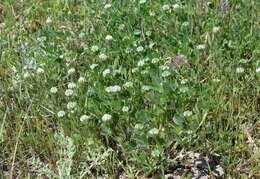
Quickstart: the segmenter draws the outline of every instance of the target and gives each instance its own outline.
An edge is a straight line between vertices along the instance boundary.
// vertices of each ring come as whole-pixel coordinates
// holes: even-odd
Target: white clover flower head
[[[91,116],[84,115],[83,114],[80,118],[80,121],[83,122],[91,118],[89,117]]]
[[[212,33],[217,33],[220,29],[221,28],[216,26],[214,27],[213,27],[212,31],[214,32]]]
[[[91,47],[91,51],[96,52],[99,50],[99,46],[95,45]]]
[[[122,111],[126,113],[127,112],[129,111],[129,107],[127,106],[123,106]]]
[[[75,102],[68,102],[67,107],[67,109],[72,109],[76,107],[77,103]]]
[[[153,64],[157,63],[161,60],[158,58],[153,58],[152,61]]]
[[[12,69],[13,73],[17,73],[17,70],[15,66],[12,66]]]
[[[150,16],[155,16],[155,12],[150,10],[149,13]]]
[[[121,87],[117,85],[113,86],[110,86],[106,88],[105,89],[106,92],[117,92],[121,91]]]
[[[163,71],[168,70],[169,70],[169,66],[167,65],[161,65],[159,68],[163,70]]]
[[[110,8],[111,7],[113,6],[111,4],[107,4],[103,7],[106,9]]]
[[[146,91],[150,90],[150,87],[145,85],[143,87],[142,85],[142,90]]]
[[[159,129],[155,128],[153,128],[149,130],[148,133],[149,135],[154,136],[159,134]]]
[[[145,127],[141,124],[137,124],[133,127],[135,127],[135,129],[141,130]]]
[[[100,54],[99,57],[100,59],[105,60],[107,59],[107,55],[103,54]]]
[[[102,121],[105,122],[110,121],[112,118],[113,117],[109,114],[104,114],[102,117]]]
[[[189,24],[188,20],[187,22],[186,20],[185,23],[184,21],[182,25],[184,26],[188,26]]]
[[[189,117],[193,114],[192,111],[186,110],[188,111],[183,112],[183,114],[185,117]]]
[[[69,82],[68,84],[68,88],[71,89],[76,88],[78,86],[73,82]]]
[[[75,68],[70,68],[68,71],[69,76],[70,75],[74,73],[75,73],[76,69],[75,71]]]
[[[139,62],[138,60],[137,66],[142,67],[140,66],[144,66],[145,62],[144,60],[140,60]]]
[[[162,77],[167,77],[171,75],[172,74],[168,71],[164,71],[162,74]]]
[[[127,83],[123,84],[123,87],[128,88],[134,87],[133,86],[133,82],[125,82]]]
[[[186,84],[188,81],[188,79],[182,79],[180,83],[182,84]]]
[[[139,69],[138,68],[134,68],[131,70],[133,74],[134,73],[135,73],[139,71]]]
[[[54,94],[57,93],[58,89],[56,87],[52,87],[50,90],[50,92]]]
[[[46,20],[47,25],[48,24],[52,22],[52,20],[49,16]]]
[[[162,10],[166,11],[170,9],[170,5],[167,4],[162,6]]]
[[[129,54],[130,53],[134,50],[132,49],[128,47],[128,48],[125,49],[125,52]]]
[[[74,93],[74,91],[70,89],[68,89],[65,91],[65,95],[68,96],[72,96]]]
[[[245,71],[243,67],[237,67],[236,69],[236,73],[243,73]]]
[[[220,79],[216,78],[211,81],[215,82],[220,82]]]
[[[25,72],[23,75],[23,78],[26,79],[31,77],[31,74],[29,72]]]
[[[66,113],[64,112],[66,111],[59,111],[57,114],[58,117],[64,117]]]
[[[92,70],[98,66],[98,64],[94,64],[90,65],[90,67]]]
[[[260,73],[260,68],[259,66],[256,70],[256,73]]]
[[[82,77],[79,77],[78,82],[79,83],[84,83],[86,81],[84,77],[80,76]]]
[[[146,0],[139,0],[139,4],[143,4],[146,3]]]
[[[205,49],[206,46],[203,44],[199,44],[199,46],[198,44],[196,48],[199,50]]]
[[[111,73],[110,69],[105,69],[102,73],[103,77],[105,77],[109,74]]]
[[[113,40],[113,37],[110,35],[108,35],[104,38],[109,41]]]
[[[176,4],[178,3],[172,5],[173,10],[174,9],[176,9],[181,8],[180,4]]]
[[[36,73],[39,74],[44,73],[44,69],[40,68],[37,68],[37,69]]]
[[[141,52],[145,49],[141,46],[140,46],[139,47],[138,46],[136,50],[137,52]]]

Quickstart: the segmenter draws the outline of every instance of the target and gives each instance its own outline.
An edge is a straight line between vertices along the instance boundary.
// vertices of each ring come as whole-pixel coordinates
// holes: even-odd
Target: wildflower
[[[121,87],[117,85],[113,86],[110,86],[106,88],[105,89],[106,92],[117,92],[121,91]]]
[[[214,82],[220,82],[220,79],[216,78],[216,79],[211,80]]]
[[[52,20],[49,16],[46,20],[46,22],[47,24],[52,22]]]
[[[82,122],[87,120],[90,119],[90,116],[84,115],[83,114],[80,118],[81,123]]]
[[[139,4],[143,4],[146,3],[146,0],[139,0]]]
[[[140,46],[139,47],[138,46],[136,50],[137,52],[141,52],[145,49],[141,46]]]
[[[65,95],[68,96],[69,96],[73,95],[74,91],[70,89],[69,89],[65,91]]]
[[[110,69],[106,69],[102,72],[103,76],[104,77],[105,77],[111,72]]]
[[[236,73],[243,73],[244,72],[244,68],[242,67],[237,67],[236,69]]]
[[[78,87],[77,86],[75,83],[71,82],[69,83],[68,84],[68,88],[70,89]]]
[[[135,127],[136,129],[141,130],[145,127],[141,124],[136,124]]]
[[[12,69],[13,73],[17,73],[17,70],[15,66],[12,66]]]
[[[146,91],[150,90],[150,87],[145,85],[146,86],[142,86],[142,90]]]
[[[106,9],[110,8],[111,7],[113,6],[111,4],[107,4],[103,7]]]
[[[139,62],[138,60],[137,66],[141,66],[140,67],[144,65],[145,63],[145,61],[144,60],[140,60]]]
[[[124,112],[128,112],[129,111],[129,107],[127,106],[123,106],[122,111]]]
[[[165,11],[170,9],[170,6],[167,4],[165,5],[164,6],[163,4],[162,9]]]
[[[134,68],[130,71],[132,71],[132,73],[134,73],[138,72],[138,68]]]
[[[70,75],[74,73],[75,73],[76,69],[75,71],[75,68],[70,68],[68,71],[69,76]]]
[[[50,92],[54,94],[57,93],[58,89],[56,87],[52,87],[50,90]]]
[[[178,4],[173,4],[172,7],[173,9],[177,9],[182,7]]]
[[[120,24],[118,27],[119,30],[123,30],[125,27],[125,25],[124,24]]]
[[[31,75],[29,72],[25,72],[23,75],[23,78],[26,79],[32,76]]]
[[[190,23],[186,21],[181,24],[184,26],[188,26],[189,24]]]
[[[107,55],[103,54],[101,54],[100,53],[99,58],[105,60],[107,59]]]
[[[64,117],[66,113],[64,112],[66,111],[59,111],[57,114],[58,117]]]
[[[128,88],[133,87],[133,82],[125,82],[127,83],[123,84],[123,87]]]
[[[108,35],[104,38],[109,41],[114,39],[113,38],[111,35],[110,35]]]
[[[259,66],[256,70],[256,73],[260,73],[260,68]]]
[[[192,111],[188,111],[190,110],[186,111],[182,114],[186,117],[190,117],[192,115]]]
[[[84,83],[85,82],[85,78],[81,76],[80,78],[79,76],[78,83]]]
[[[92,89],[88,89],[87,92],[87,96],[93,96],[95,93],[96,92]]]
[[[94,64],[90,65],[90,67],[92,70],[98,66],[98,64]]]
[[[155,12],[150,10],[149,13],[150,16],[155,16]]]
[[[44,73],[44,69],[40,68],[37,68],[37,72],[36,70],[37,74],[39,74]]]
[[[171,73],[169,71],[165,71],[162,73],[162,77],[166,77],[170,76]]]
[[[198,44],[196,48],[200,50],[205,49],[205,45],[204,44],[200,44],[199,46]]]
[[[180,83],[183,84],[185,84],[189,81],[186,79],[182,79]]]
[[[95,45],[91,47],[91,51],[96,52],[99,50],[99,47]]]
[[[112,116],[109,114],[104,114],[102,117],[102,121],[105,122],[106,122],[112,119]]]
[[[169,66],[165,65],[161,65],[159,68],[163,70],[164,70],[164,71],[169,69]]]
[[[68,102],[67,107],[67,109],[71,109],[75,108],[77,104],[75,103],[77,102]]]
[[[152,61],[153,64],[159,62],[159,58],[153,58]]]
[[[159,134],[159,129],[155,128],[153,128],[149,130],[148,133],[148,134],[153,136]]]
[[[220,29],[220,27],[213,27],[213,33],[217,33]]]
[[[130,48],[126,48],[125,50],[126,54],[127,52],[128,54],[132,52],[132,49]]]

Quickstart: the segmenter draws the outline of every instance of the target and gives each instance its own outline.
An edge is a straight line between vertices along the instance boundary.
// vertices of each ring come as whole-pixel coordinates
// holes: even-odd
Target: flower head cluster
[[[106,88],[105,89],[106,92],[117,92],[121,91],[121,87],[117,85],[113,86],[110,86]]]
[[[109,114],[104,114],[102,117],[102,121],[105,122],[110,121],[112,118],[113,117]]]

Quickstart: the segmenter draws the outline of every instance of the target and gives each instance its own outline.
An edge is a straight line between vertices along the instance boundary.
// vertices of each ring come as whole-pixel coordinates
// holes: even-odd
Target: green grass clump
[[[151,176],[157,173],[164,174],[177,163],[176,157],[180,152],[195,151],[214,159],[225,171],[225,177],[246,178],[259,176],[259,163],[260,73],[259,2],[251,0],[181,0],[133,0],[129,1],[115,0],[108,1],[58,0],[49,1],[35,0],[1,0],[0,5],[0,148],[0,176],[27,178],[44,175],[50,178],[86,178],[97,176],[117,178],[124,173],[129,178],[137,178],[143,176]]]

